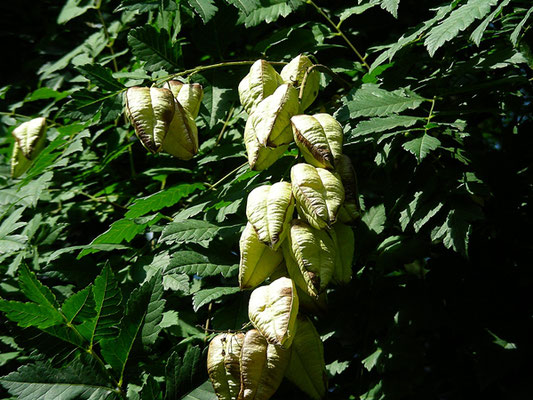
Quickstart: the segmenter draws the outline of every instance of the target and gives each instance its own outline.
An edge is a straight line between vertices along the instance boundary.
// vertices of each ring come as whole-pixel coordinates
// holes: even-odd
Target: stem
[[[225,180],[235,173],[240,169],[245,166],[248,165],[248,162],[246,162],[244,163],[228,173],[214,184],[210,186],[211,191],[212,190],[215,190],[216,187]]]
[[[115,207],[123,209],[129,209],[117,203],[110,201],[109,200],[96,197],[83,191],[79,191],[78,193],[86,197],[95,202],[102,203],[106,203],[114,206]]]
[[[118,72],[118,68],[116,60],[115,53],[113,47],[113,43],[111,40],[108,29],[100,9],[101,3],[101,1],[98,1],[96,5],[96,9],[100,22],[102,25],[104,32],[105,37],[107,42],[106,47],[108,47],[112,56],[113,56],[112,60],[115,73],[116,72]]]
[[[215,145],[215,147],[217,146],[222,138],[225,131],[228,125],[230,118],[231,118],[234,111],[234,109],[233,105],[232,105],[229,112],[228,111],[228,115],[225,121],[220,133],[217,138]]]
[[[436,101],[436,95],[432,100],[428,100],[432,103],[431,106],[429,113],[426,119],[427,121],[426,127],[424,129],[424,133],[428,133],[426,132],[430,129],[427,126],[430,122],[434,115],[433,114],[434,109]]]
[[[35,118],[34,117],[16,113],[12,112],[0,112],[0,115],[22,118],[30,120]],[[47,118],[46,119],[46,123],[50,125],[63,126],[63,124],[58,123]]]
[[[370,67],[365,59],[352,43],[340,29],[340,24],[335,24],[328,16],[319,6],[315,4],[313,0],[306,0],[306,2],[314,7],[328,22],[337,32],[345,41],[361,61],[364,66],[370,71]]]

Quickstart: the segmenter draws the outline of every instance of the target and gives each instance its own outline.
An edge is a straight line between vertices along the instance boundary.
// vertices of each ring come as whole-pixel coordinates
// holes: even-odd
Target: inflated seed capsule
[[[36,118],[23,123],[14,129],[12,133],[15,139],[15,143],[11,160],[11,174],[14,179],[26,172],[31,165],[33,160],[37,157],[44,147],[46,139],[46,118]]]
[[[240,81],[238,88],[240,100],[246,112],[250,115],[261,101],[272,94],[283,82],[283,80],[277,71],[265,60],[257,60],[251,67],[249,73]]]
[[[360,217],[361,213],[359,201],[359,197],[357,187],[357,179],[355,170],[349,157],[343,154],[336,163],[336,171],[340,177],[345,190],[345,200],[338,213],[338,218],[341,222],[350,224],[355,222]]]
[[[314,65],[310,58],[304,55],[299,55],[283,68],[281,72],[281,76],[284,82],[293,84],[298,90],[304,82],[304,78],[307,72],[307,76],[305,79],[305,86],[303,91],[303,95],[300,101],[301,102],[300,111],[302,112],[312,104],[318,95],[318,92],[320,84],[320,73],[315,69],[309,69]]]
[[[199,145],[197,128],[194,119],[190,113],[182,107],[182,105],[177,101],[175,101],[175,112],[163,142],[162,150],[182,160],[190,160],[198,151]]]
[[[203,95],[203,89],[202,85],[198,83],[186,84],[176,80],[166,82],[165,87],[171,90],[175,98],[181,105],[185,111],[189,112],[194,120],[198,115]]]
[[[266,169],[276,162],[283,154],[288,149],[289,145],[283,145],[276,147],[265,147],[260,144],[253,129],[252,123],[252,119],[248,118],[245,129],[244,138],[249,164],[252,170],[259,171]]]
[[[216,394],[219,400],[236,400],[240,390],[240,362],[241,350],[244,339],[244,333],[224,333],[218,335],[211,340],[208,351],[207,364],[208,375],[211,381]]]

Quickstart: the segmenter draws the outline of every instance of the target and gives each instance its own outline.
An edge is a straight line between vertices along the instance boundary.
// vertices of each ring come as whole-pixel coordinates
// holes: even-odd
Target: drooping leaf
[[[102,89],[116,92],[124,89],[124,85],[122,84],[112,76],[111,70],[99,65],[95,64],[87,64],[76,67],[81,73],[81,74],[98,87]]]
[[[400,1],[401,0],[382,0],[380,4],[380,7],[385,10],[392,14],[395,18],[398,18],[398,9]]]
[[[510,39],[513,45],[516,46],[518,42],[518,39],[523,28],[529,18],[533,12],[533,7],[531,7],[526,13],[522,20],[518,23],[516,27],[511,34]]]
[[[485,32],[485,31],[494,18],[502,11],[503,7],[507,6],[510,2],[510,0],[503,0],[499,5],[493,12],[486,17],[483,21],[471,34],[470,38],[478,47]]]
[[[385,117],[377,117],[369,119],[370,120],[361,121],[351,133],[351,137],[361,136],[381,132],[399,127],[409,127],[424,119],[422,118],[413,116],[401,115],[392,115]]]
[[[193,299],[193,307],[195,311],[196,311],[203,306],[213,301],[218,299],[223,296],[232,294],[236,293],[240,291],[239,287],[217,287],[213,288],[205,289],[199,291],[194,294]]]
[[[201,18],[205,25],[216,13],[219,10],[215,4],[214,0],[188,0],[189,5],[190,5]]]
[[[238,269],[238,265],[224,265],[210,259],[211,257],[192,251],[181,251],[174,253],[169,265],[165,273],[175,273],[175,272],[201,276],[201,277],[221,275],[225,277],[229,277],[234,275]]]
[[[63,24],[75,18],[84,14],[90,9],[95,8],[95,4],[91,1],[85,0],[68,0],[64,5],[59,14],[57,20],[57,24]]]
[[[128,35],[128,43],[134,55],[146,63],[144,68],[148,71],[155,71],[161,69],[173,70],[179,67],[181,55],[181,47],[176,44],[172,44],[167,31],[163,29],[159,32],[151,25],[148,24],[141,27],[131,30]]]
[[[261,7],[255,9],[247,15],[242,15],[238,21],[248,27],[256,26],[264,22],[268,23],[275,22],[278,18],[287,16],[294,10],[288,2],[281,2],[273,0],[261,1]]]
[[[215,237],[221,228],[206,221],[190,219],[190,220],[173,222],[167,225],[164,229],[159,240],[161,242],[170,242],[168,241],[184,243],[200,243],[200,244],[208,242]]]
[[[259,0],[225,0],[227,3],[232,5],[239,9],[240,11],[246,15],[247,15],[260,6],[260,4]]]
[[[440,146],[441,142],[436,138],[424,132],[424,135],[418,138],[408,141],[401,146],[406,150],[412,153],[417,159],[419,163],[432,151],[436,149]]]
[[[371,208],[362,215],[362,221],[367,225],[368,229],[378,234],[383,232],[386,219],[385,206],[382,204]]]
[[[176,399],[191,390],[195,381],[195,377],[202,366],[201,365],[201,352],[199,346],[189,346],[182,358],[177,352],[173,352],[167,361],[165,370],[166,380],[166,392],[165,397],[168,399]]]
[[[64,322],[60,313],[48,307],[42,305],[29,302],[25,303],[16,301],[8,301],[0,299],[0,311],[4,312],[6,317],[12,321],[17,323],[21,328],[33,326],[41,329],[45,329]]]

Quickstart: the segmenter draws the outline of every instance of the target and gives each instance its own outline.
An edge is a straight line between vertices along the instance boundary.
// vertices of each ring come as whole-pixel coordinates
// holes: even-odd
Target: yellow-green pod
[[[283,256],[281,251],[275,251],[259,240],[257,234],[252,225],[248,223],[243,232],[239,241],[240,249],[239,282],[240,289],[252,289],[259,285],[273,273],[280,265],[283,261]]]
[[[252,170],[259,171],[266,169],[276,162],[283,154],[288,149],[289,145],[284,145],[272,148],[273,147],[263,147],[258,141],[252,126],[252,119],[248,118],[245,129],[244,136],[245,144],[247,152],[249,165]]]
[[[304,55],[299,55],[283,68],[280,75],[285,83],[290,83],[299,89],[303,83],[304,77],[307,71],[310,71],[306,79],[302,97],[300,101],[301,103],[300,110],[302,112],[312,104],[318,95],[320,83],[320,75],[317,69],[309,69],[314,65],[310,58]]]
[[[361,215],[357,185],[357,179],[354,167],[349,157],[343,154],[336,163],[336,171],[340,177],[345,190],[345,200],[339,211],[338,218],[341,222],[351,224],[355,222]]]
[[[266,98],[275,92],[278,87],[283,84],[283,80],[277,71],[265,60],[257,60],[251,67],[249,73],[240,81],[238,88],[240,100],[243,107],[248,114],[252,114],[257,105]]]
[[[299,307],[299,302],[294,283],[291,279],[282,277],[274,281],[269,285],[256,288],[250,296],[248,312],[250,321],[254,326],[265,338],[268,342],[285,348],[289,348],[292,342],[294,336],[295,322]]]
[[[180,103],[176,100],[175,105],[175,112],[167,133],[164,139],[162,149],[173,156],[183,160],[188,160],[197,154],[199,145],[197,128],[194,119],[189,112],[184,109]]]
[[[21,124],[12,131],[15,141],[11,162],[11,174],[14,179],[20,176],[29,169],[33,161],[44,148],[46,140],[46,118],[39,117]]]
[[[173,119],[176,107],[174,97],[170,89],[151,87],[131,87],[125,92],[126,112],[134,128],[136,133],[144,147],[149,151],[153,153],[159,152],[162,148],[163,142]]]
[[[189,113],[194,120],[198,115],[202,99],[203,97],[203,89],[202,85],[198,83],[186,84],[180,81],[172,80],[165,83],[165,87],[171,90],[175,99],[182,105],[183,109]]]
[[[246,208],[246,213],[248,220],[252,225],[257,233],[259,240],[271,247],[273,250],[277,250],[287,235],[289,224],[292,219],[294,208],[294,199],[290,182],[278,182],[273,185],[263,185],[252,190],[248,196]]]
[[[236,400],[240,390],[240,360],[241,350],[244,340],[244,333],[224,333],[218,335],[211,340],[208,350],[207,365],[208,375],[212,383],[215,392],[219,400]]]
[[[238,399],[241,400],[268,400],[276,391],[281,383],[290,359],[291,350],[268,343],[258,330],[252,329],[246,333],[241,353],[241,388]]]

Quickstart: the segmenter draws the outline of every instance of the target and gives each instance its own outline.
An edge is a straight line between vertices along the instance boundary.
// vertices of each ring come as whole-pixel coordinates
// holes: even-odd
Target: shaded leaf
[[[189,5],[190,5],[201,18],[205,24],[215,15],[218,10],[213,0],[188,0]]]
[[[203,306],[213,301],[218,299],[223,296],[233,294],[239,292],[240,289],[237,287],[217,287],[197,291],[193,296],[193,309],[196,311]]]
[[[122,316],[122,309],[121,305],[122,297],[117,281],[110,267],[106,265],[100,274],[95,280],[93,286],[93,293],[95,304],[95,308],[96,316],[89,335],[91,344],[104,338],[116,336],[118,332],[117,326]]]
[[[0,299],[0,311],[4,312],[7,318],[16,323],[21,327],[28,327],[33,326],[41,329],[45,329],[52,326],[60,324],[64,321],[60,313],[48,307],[42,305],[29,302],[25,303],[14,301],[6,301]]]
[[[436,149],[440,146],[441,142],[436,138],[432,136],[425,133],[424,135],[418,138],[408,141],[401,146],[406,150],[412,153],[417,159],[419,163],[432,151]]]
[[[377,234],[383,232],[386,220],[385,206],[382,204],[371,208],[364,213],[361,220],[366,224],[369,230],[373,231]]]
[[[92,83],[96,85],[102,89],[112,91],[119,91],[125,88],[123,84],[122,84],[112,76],[111,70],[100,65],[96,64],[87,64],[76,67],[85,78],[86,78]]]
[[[193,251],[181,251],[174,253],[169,265],[165,273],[183,273],[191,275],[197,275],[202,277],[209,276],[214,276],[220,274],[225,277],[233,276],[238,268],[238,265],[221,265],[220,263],[210,260],[210,257]]]
[[[95,302],[93,294],[92,286],[88,286],[88,287],[74,294],[67,299],[66,299],[61,308],[61,310],[67,319],[67,323],[79,323],[96,316],[95,306]]]
[[[172,44],[167,31],[163,28],[160,33],[151,25],[146,25],[132,30],[128,34],[128,43],[134,55],[146,63],[144,67],[147,71],[155,71],[161,69],[173,70],[179,66],[181,55],[181,47],[176,44]]]
[[[166,242],[197,243],[201,244],[209,241],[215,237],[221,228],[206,221],[200,220],[188,220],[184,221],[180,221],[169,223],[164,229],[159,240],[161,242]]]
[[[202,366],[201,361],[201,352],[199,346],[189,346],[182,359],[177,352],[173,352],[167,361],[165,370],[166,380],[166,391],[165,398],[170,399],[176,399],[191,390],[195,381],[195,377]]]
[[[527,12],[522,20],[518,23],[516,27],[511,34],[510,39],[513,45],[516,46],[518,42],[518,39],[523,28],[525,24],[533,12],[533,7],[531,7]]]

